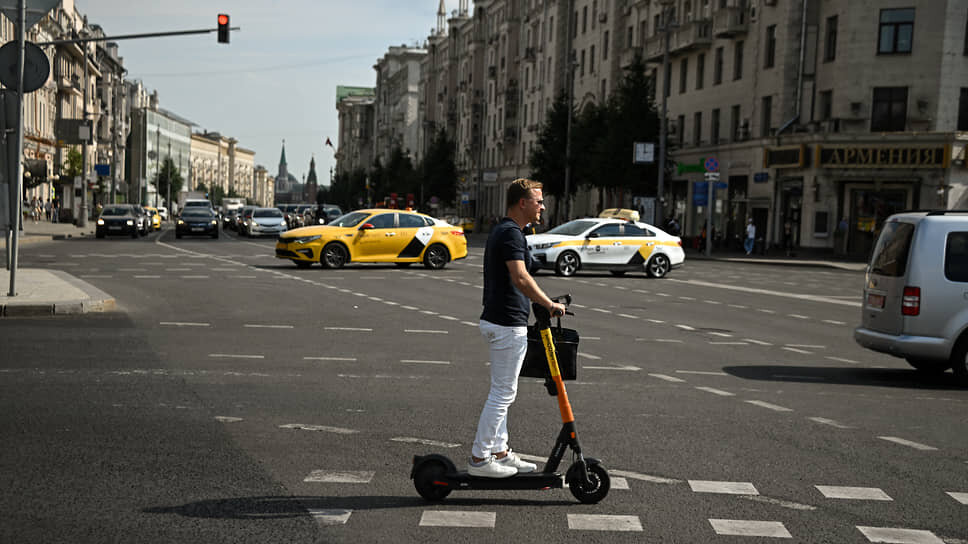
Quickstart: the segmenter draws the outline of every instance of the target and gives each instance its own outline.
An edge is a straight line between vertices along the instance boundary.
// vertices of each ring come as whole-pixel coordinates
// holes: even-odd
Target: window
[[[393,228],[395,223],[395,213],[383,213],[385,214],[380,214],[373,217],[369,220],[367,222],[377,229],[388,228]]]
[[[552,15],[549,19],[548,28],[550,29],[548,33],[548,41],[549,43],[553,43],[554,33],[555,35],[554,26],[554,18]]]
[[[820,91],[819,120],[829,120],[832,116],[832,90]]]
[[[694,146],[700,146],[702,142],[702,113],[697,111],[694,115],[693,142]]]
[[[572,35],[573,37],[577,37],[578,27],[578,13],[576,10],[574,13],[574,17],[572,21]]]
[[[422,217],[404,213],[400,213],[398,219],[400,228],[420,228],[426,226],[426,223]]]
[[[652,232],[644,229],[630,223],[623,224],[623,235],[626,237],[653,237],[656,235]]]
[[[772,96],[764,96],[761,101],[762,106],[761,113],[761,137],[765,138],[771,136],[772,126],[771,127],[772,113]]]
[[[722,83],[723,67],[724,47],[720,47],[715,50],[714,73],[713,84],[717,85]]]
[[[907,87],[878,87],[873,90],[873,103],[871,121],[871,132],[883,132],[904,131],[906,121]]]
[[[831,16],[826,19],[826,29],[824,47],[825,47],[823,60],[827,62],[835,60],[836,54],[837,36],[838,16]]]
[[[585,70],[585,49],[581,50],[580,59],[580,76],[584,76]]]
[[[915,9],[911,8],[904,9],[883,9],[880,13],[880,25],[879,30],[878,53],[883,54],[911,53],[912,48],[913,28]]]
[[[634,28],[633,26],[629,26],[627,30],[627,48],[632,48],[633,46]]]
[[[891,277],[901,277],[905,271],[914,230],[914,225],[910,223],[896,222],[888,222],[883,227],[881,234],[878,238],[872,254],[870,273]]]
[[[679,115],[677,119],[677,135],[678,144],[681,148],[684,143],[684,129],[685,115]]]
[[[696,89],[698,90],[703,88],[704,82],[704,76],[705,54],[699,54],[697,58],[696,81]]]
[[[964,55],[968,56],[968,17],[966,17],[965,37],[964,50]]]
[[[661,15],[657,13],[654,17],[653,34],[654,35],[658,34],[658,33],[661,29]]]
[[[603,60],[608,60],[609,42],[609,31],[605,31],[603,36],[602,47],[602,54]]]
[[[679,93],[681,94],[686,91],[687,84],[688,58],[682,58],[680,65],[680,76]]]
[[[741,79],[743,70],[743,51],[744,41],[737,41],[735,46],[734,57],[734,70],[733,79],[737,80]]]
[[[770,68],[774,67],[775,63],[776,39],[776,25],[769,25],[766,30],[766,49],[764,59],[764,68]]]
[[[589,52],[589,73],[595,73],[595,46],[591,44]]]
[[[601,87],[600,96],[602,101],[604,101],[607,97],[607,79],[602,78],[601,83]]]
[[[741,123],[740,116],[740,105],[733,105],[731,108],[730,133],[730,137],[732,141],[739,141],[740,123]]]
[[[621,223],[610,223],[602,226],[591,233],[592,235],[596,235],[601,238],[610,237],[616,237],[621,236]]]
[[[585,34],[587,30],[588,16],[588,7],[587,5],[583,7],[582,16],[582,34]]]
[[[948,280],[956,282],[968,282],[968,232],[953,232],[949,234],[946,246],[945,259],[945,276]]]
[[[957,131],[968,131],[968,88],[960,88],[959,107],[958,112]]]
[[[720,109],[712,109],[711,116],[711,125],[710,142],[715,145],[719,143],[720,125]]]

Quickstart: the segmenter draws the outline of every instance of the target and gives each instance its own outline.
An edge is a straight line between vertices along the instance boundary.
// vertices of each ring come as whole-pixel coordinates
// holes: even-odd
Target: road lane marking
[[[793,538],[782,522],[772,521],[739,520],[721,519],[714,519],[710,518],[709,521],[714,531],[719,535],[764,537],[781,538]]]
[[[770,314],[774,314],[777,313],[773,310],[765,309],[757,309],[757,311],[764,313]]]
[[[679,296],[678,298],[682,300],[693,301],[694,301],[697,299],[693,297],[683,296]]]
[[[593,311],[601,313],[609,314],[613,313],[611,311],[599,308],[591,308],[591,311]]]
[[[601,357],[589,354],[582,352],[578,352],[578,356],[579,356],[594,360],[599,360],[602,358]]]
[[[695,328],[688,325],[680,324],[676,324],[675,326],[683,330],[689,331],[693,331],[697,330]]]
[[[278,428],[298,430],[304,430],[318,432],[328,432],[338,434],[356,434],[361,431],[350,429],[330,426],[316,425],[295,423],[293,424],[288,424],[280,425]]]
[[[118,268],[117,270],[121,272],[142,272],[147,271],[147,269],[143,268]]]
[[[319,470],[314,470],[302,481],[316,483],[335,483],[368,484],[375,474],[373,471],[341,471]]]
[[[191,327],[209,327],[211,323],[197,322],[160,322],[160,325],[165,326]]]
[[[307,356],[302,359],[307,360],[331,361],[335,361],[354,362],[358,359],[354,357],[338,357],[320,356],[316,357],[312,356]]]
[[[605,367],[603,366],[582,366],[583,369],[596,370],[611,370],[634,371],[638,371],[642,369],[636,366],[626,365],[618,365],[616,366]]]
[[[842,424],[834,420],[829,419],[820,417],[808,417],[807,419],[818,423],[831,426],[840,429],[851,429],[852,427]]]
[[[729,374],[723,372],[717,371],[704,371],[682,370],[676,370],[675,373],[686,374],[706,375],[719,376],[728,376]]]
[[[718,305],[722,304],[721,302],[707,299],[708,300],[703,300],[703,302],[709,304],[714,305]]]
[[[184,275],[180,276],[183,279],[207,279],[210,277],[207,275]]]
[[[886,501],[893,501],[893,499],[889,496],[880,488],[864,487],[836,486],[828,486],[817,485],[813,486],[826,498],[831,499],[863,500]]]
[[[870,542],[877,543],[916,544],[945,544],[945,542],[929,531],[897,528],[885,528],[877,527],[855,526]]]
[[[731,334],[719,332],[709,332],[709,334],[715,336],[729,338],[734,336]]]
[[[968,492],[945,492],[950,496],[960,503],[968,506]]]
[[[683,343],[683,340],[677,339],[664,339],[660,338],[656,339],[650,338],[636,338],[635,341],[640,342],[653,342],[676,343]]]
[[[854,360],[844,358],[829,356],[825,356],[825,358],[830,360],[852,364],[859,364],[859,362]]]
[[[371,328],[343,327],[324,327],[324,330],[338,331],[351,332],[371,332],[374,330]]]
[[[807,351],[795,348],[783,346],[781,349],[793,352],[804,354],[812,354],[812,352]]]
[[[772,346],[773,344],[768,342],[757,340],[755,339],[745,338],[742,340],[759,345],[766,346]]]
[[[810,317],[801,315],[799,314],[788,314],[788,317],[805,320],[810,319]]]
[[[768,497],[756,495],[744,495],[739,497],[744,500],[748,500],[768,504],[779,506],[785,508],[802,511],[812,511],[817,510],[817,507],[810,505]]]
[[[667,281],[674,282],[685,283],[699,286],[738,291],[750,293],[773,295],[774,296],[834,304],[844,305],[854,307],[860,307],[862,303],[855,301],[845,301],[834,298],[815,295],[790,293],[749,287],[737,286],[714,282],[709,282],[697,280],[687,280],[672,278],[666,278]]]
[[[277,325],[255,324],[244,324],[244,328],[257,328],[280,329],[292,329],[295,327],[292,325]]]
[[[421,313],[428,315],[434,316],[438,315],[438,313],[433,311],[427,310],[420,310],[420,314]]]
[[[707,392],[715,394],[721,396],[735,396],[735,394],[733,393],[714,388],[701,386],[697,386],[696,389]]]
[[[707,343],[710,345],[750,345],[746,342],[740,341],[729,341],[717,342],[711,341]]]
[[[735,304],[729,304],[729,307],[739,309],[748,309],[748,306]]]
[[[896,437],[888,436],[878,436],[877,438],[902,445],[910,447],[918,450],[925,451],[937,451],[937,448],[923,444],[919,443]]]
[[[682,379],[667,375],[663,374],[651,373],[647,375],[670,382],[677,383],[684,383],[687,381]]]
[[[432,510],[423,512],[418,526],[433,527],[450,527],[473,528],[494,528],[496,520],[496,512],[450,511],[440,511]]]
[[[162,277],[159,275],[134,275],[133,277],[136,279],[159,279]]]
[[[112,278],[112,275],[103,275],[91,274],[88,274],[84,275],[80,275],[79,278],[94,279],[107,279]]]
[[[263,359],[266,357],[263,355],[256,355],[234,354],[227,354],[215,353],[207,355],[212,358],[228,358],[251,359]]]
[[[813,349],[824,349],[827,347],[823,345],[794,344],[785,344],[785,346],[794,348]]]
[[[658,324],[662,324],[666,323],[665,321],[651,318],[647,318],[646,320],[652,323]]]
[[[419,308],[407,305],[404,305],[400,307],[407,310],[418,310]]]
[[[243,421],[243,418],[234,417],[226,416],[215,416],[215,420],[225,423],[233,423]]]
[[[383,302],[388,305],[394,306],[398,306],[400,304],[398,303],[393,301],[385,300]]]
[[[846,325],[846,323],[841,321],[833,320],[823,320],[822,322],[824,323],[836,325]]]
[[[407,333],[411,333],[434,334],[449,334],[449,332],[445,330],[434,330],[412,329],[405,329],[404,332]]]
[[[229,276],[229,278],[236,279],[254,279],[258,277],[254,275],[235,275],[233,276]]]
[[[466,321],[461,321],[462,324],[469,326],[475,327],[479,327],[479,323],[475,323]]]
[[[632,319],[639,319],[638,316],[636,316],[628,314],[620,313],[621,314],[616,314],[620,317],[622,317]]]
[[[614,531],[637,532],[644,531],[638,516],[630,515],[575,514],[567,514],[568,526],[570,530],[603,531]]]
[[[693,492],[702,493],[728,494],[743,495],[760,495],[752,483],[746,482],[713,481],[693,480],[688,480],[688,484]]]
[[[630,479],[660,484],[678,484],[682,482],[682,480],[668,478],[622,470],[613,470],[609,469],[609,474],[627,478]],[[537,459],[540,460],[547,460],[545,459]]]
[[[446,315],[438,315],[439,318],[452,321],[458,321],[459,319],[455,317]]]
[[[389,440],[394,442],[418,444],[435,447],[452,448],[460,447],[462,444],[438,441],[413,437],[394,437]]]
[[[793,410],[788,408],[773,404],[764,401],[754,400],[747,400],[743,402],[762,407],[768,409],[779,412],[792,412]]]
[[[319,525],[327,526],[340,525],[345,525],[353,511],[340,509],[320,509],[308,508],[307,511]]]
[[[448,361],[426,360],[419,360],[405,359],[400,361],[401,363],[420,364],[450,365],[451,363]]]

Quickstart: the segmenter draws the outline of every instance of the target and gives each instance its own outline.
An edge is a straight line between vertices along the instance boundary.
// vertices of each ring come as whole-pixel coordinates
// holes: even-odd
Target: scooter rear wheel
[[[587,466],[588,475],[590,482],[584,482],[578,477],[569,482],[569,488],[574,497],[584,504],[594,504],[599,502],[606,497],[610,488],[610,478],[605,468],[599,464],[596,464]]]
[[[436,502],[441,501],[450,494],[451,489],[447,487],[433,484],[434,482],[442,479],[446,473],[446,468],[443,463],[431,461],[418,468],[413,478],[415,487],[420,496],[429,501]]]

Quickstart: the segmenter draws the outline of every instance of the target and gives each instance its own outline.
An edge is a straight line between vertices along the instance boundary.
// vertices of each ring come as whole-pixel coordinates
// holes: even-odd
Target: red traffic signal
[[[229,14],[218,14],[217,20],[218,24],[218,43],[229,43],[230,39],[229,18]]]

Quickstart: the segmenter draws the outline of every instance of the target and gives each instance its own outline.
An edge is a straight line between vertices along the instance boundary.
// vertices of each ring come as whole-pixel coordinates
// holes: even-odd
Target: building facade
[[[336,173],[341,174],[350,173],[360,169],[368,169],[373,163],[375,144],[373,136],[374,124],[375,88],[361,87],[337,86],[338,136],[336,158]]]
[[[403,46],[392,46],[384,56],[379,59],[373,68],[376,72],[374,111],[375,128],[373,142],[373,158],[386,165],[394,149],[399,149],[410,156],[414,163],[418,162],[421,155],[422,128],[418,116],[419,89],[421,60],[427,54],[425,49]]]
[[[128,177],[132,190],[128,196],[128,202],[138,202],[156,207],[166,205],[168,195],[157,193],[156,180],[166,161],[170,160],[183,181],[183,189],[188,186],[191,173],[191,129],[193,123],[157,106],[157,93],[147,106],[132,111],[128,153]],[[177,195],[172,193],[171,198],[177,201]]]

